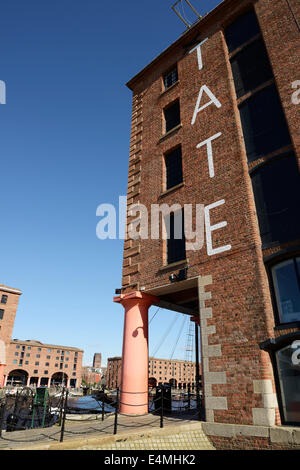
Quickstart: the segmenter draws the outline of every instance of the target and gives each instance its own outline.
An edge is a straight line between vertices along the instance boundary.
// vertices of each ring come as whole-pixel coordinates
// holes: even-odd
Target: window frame
[[[179,126],[180,126],[181,122],[180,104],[180,100],[179,97],[170,102],[163,108],[163,136],[171,132]],[[166,111],[175,106],[177,104],[178,104],[179,112],[179,120],[177,124],[167,130],[167,126]]]
[[[300,422],[294,422],[286,421],[284,415],[284,406],[282,396],[280,380],[276,357],[276,353],[281,350],[285,347],[291,345],[295,341],[300,339],[300,331],[296,331],[276,338],[272,338],[264,342],[259,345],[261,349],[269,353],[272,366],[273,370],[277,401],[282,425],[296,426],[298,427],[300,426]]]
[[[300,327],[300,321],[288,322],[281,322],[280,311],[279,311],[277,299],[273,276],[273,269],[278,265],[282,263],[293,259],[293,260],[300,257],[300,247],[297,249],[289,250],[285,253],[279,253],[265,260],[267,275],[269,283],[272,304],[275,324],[275,329],[288,329],[294,327]]]
[[[163,157],[164,169],[164,184],[163,191],[168,191],[183,183],[183,164],[182,151],[182,147],[183,146],[179,145],[171,149],[164,153]],[[172,154],[175,154],[175,152],[180,152],[180,165],[181,181],[177,182],[177,183],[170,186],[168,184],[168,175],[170,167],[167,163],[168,160],[170,162],[172,158]],[[174,160],[176,157],[176,161],[178,161],[178,155],[174,155]]]
[[[162,76],[163,92],[168,90],[169,89],[179,81],[178,74],[178,64],[176,63],[165,72]],[[167,86],[165,81],[166,77],[171,75],[176,69],[176,79],[174,82],[172,81],[171,85]]]
[[[182,263],[186,261],[186,242],[184,230],[184,209],[179,210],[181,211],[171,212],[169,216],[170,227],[170,231],[169,235],[166,240],[166,266],[170,266],[174,263]],[[173,240],[177,241],[181,240],[184,245],[184,251],[185,256],[182,258],[174,260],[175,259],[169,260],[170,247],[169,249],[169,242],[170,244]],[[174,232],[174,225],[172,230],[171,221],[172,219],[175,220],[176,214],[178,214],[178,212],[181,212],[182,228],[182,237],[181,239],[179,239],[171,238],[171,233]],[[171,250],[174,251],[174,248]],[[183,238],[184,242],[182,239]]]

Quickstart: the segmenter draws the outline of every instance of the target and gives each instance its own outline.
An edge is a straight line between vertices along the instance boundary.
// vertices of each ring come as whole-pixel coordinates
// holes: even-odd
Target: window
[[[15,352],[15,356],[18,356],[20,354],[17,352]]]
[[[300,424],[300,370],[299,365],[300,341],[293,341],[293,342],[279,350],[275,354],[280,392],[282,417],[285,424]]]
[[[168,72],[163,76],[163,80],[165,89],[167,89],[171,86],[178,81],[178,75],[177,64],[173,69]]]
[[[180,124],[180,110],[179,99],[164,109],[165,128],[165,132],[167,133],[178,125]]]
[[[40,354],[38,354],[37,353],[36,358],[40,358]]]
[[[0,320],[3,319],[4,313],[4,309],[0,309]]]
[[[38,373],[38,370],[34,370],[33,373],[36,374]]]
[[[253,90],[265,82],[273,78],[273,74],[263,39],[259,38],[254,42],[244,48],[231,59],[231,63],[232,69],[236,92],[238,98]]]
[[[8,299],[8,296],[3,294],[1,298],[1,304],[6,304]]]
[[[48,374],[48,370],[44,370],[44,374],[47,375]]]
[[[275,242],[285,242],[300,238],[300,219],[297,215],[299,211],[300,203],[300,175],[297,162],[294,154],[281,158],[272,159],[267,163],[256,168],[251,174],[252,183],[262,243],[264,247]]]
[[[38,360],[37,362],[36,360],[35,365],[38,366],[39,364]]]
[[[290,144],[291,140],[278,93],[275,85],[266,86],[267,82],[274,78],[265,45],[260,33],[259,25],[254,11],[252,10],[239,18],[226,29],[225,36],[229,52],[243,45],[256,36],[260,35],[257,39],[244,47],[231,58],[231,63],[236,92],[238,97],[244,96],[247,92],[255,90],[260,85],[265,84],[265,88],[254,94],[240,104],[239,108],[244,137],[248,159],[250,162]]]
[[[50,359],[52,357],[48,355],[47,354],[46,359]]]
[[[17,364],[17,360],[13,360],[13,364]]]
[[[253,161],[274,151],[290,144],[290,137],[277,90],[274,84],[256,93],[248,99],[243,102],[239,107],[247,154],[249,161]]]
[[[46,361],[45,366],[49,366],[49,362],[47,362]]]
[[[272,277],[274,288],[279,319],[280,323],[286,323],[300,321],[300,257],[296,257],[282,262],[272,268]]]
[[[174,150],[170,152],[165,155],[166,178],[166,189],[169,189],[183,182],[182,167],[182,158],[181,147],[179,147]]]
[[[170,214],[169,223],[169,227],[167,227],[167,232],[168,236],[167,241],[167,265],[178,261],[184,260],[186,257],[185,245],[184,226],[184,215],[183,211],[178,211],[178,212]]]
[[[245,43],[260,33],[260,28],[254,10],[249,11],[241,16],[229,26],[225,29],[225,36],[229,52],[231,52]]]

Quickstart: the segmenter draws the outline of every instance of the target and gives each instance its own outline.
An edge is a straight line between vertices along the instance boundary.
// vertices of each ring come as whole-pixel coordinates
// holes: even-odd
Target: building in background
[[[0,284],[0,387],[3,387],[4,381],[4,376],[5,370],[7,363],[7,356],[14,324],[20,296],[23,293],[18,289],[17,289]]]
[[[175,359],[170,360],[150,357],[149,359],[148,378],[149,387],[168,384],[172,386],[172,388],[180,390],[187,390],[190,386],[191,390],[195,390],[196,376],[196,368],[194,362]],[[114,357],[112,358],[108,358],[107,367],[107,388],[115,388],[120,387],[121,381],[122,357]],[[200,383],[201,381],[201,364],[200,366]]]
[[[93,359],[93,366],[91,366],[95,369],[100,369],[101,367],[101,357],[102,359],[101,353],[95,353]]]
[[[148,309],[152,304],[188,315],[199,323],[201,338],[205,414],[215,437],[225,423],[232,434],[236,425],[247,433],[248,445],[253,444],[264,426],[270,432],[274,425],[300,425],[300,216],[300,166],[299,33],[300,2],[296,0],[224,0],[212,11],[200,18],[173,43],[127,83],[133,94],[127,201],[128,208],[137,203],[142,205],[140,214],[134,213],[127,217],[127,237],[124,242],[122,291],[114,300],[125,308],[124,338],[122,364],[123,372],[121,402],[126,403],[121,412],[146,413],[148,351]],[[168,238],[156,232],[138,237],[136,233],[145,224],[143,207],[161,223],[150,226],[155,229],[166,223]],[[177,237],[186,220],[190,230]],[[267,436],[261,438],[261,445],[269,445]],[[169,210],[169,215],[161,209],[163,203]],[[194,231],[199,214],[199,230]]]
[[[8,385],[41,386],[54,386],[63,385],[74,388],[80,387],[82,375],[82,364],[83,350],[76,348],[65,346],[49,344],[43,344],[42,342],[34,340],[21,340],[15,339],[10,342],[7,359],[7,365],[5,369],[5,375],[4,386]]]
[[[92,368],[94,367],[88,366],[83,366],[82,369],[82,381],[89,385],[99,385],[101,381],[102,376],[99,368],[97,369]]]
[[[81,383],[81,374],[83,350],[73,347],[47,344],[34,340],[27,340],[11,339],[21,290],[9,287],[0,284],[0,387],[11,385],[38,386],[42,385],[47,386],[63,384],[68,387],[80,387]]]
[[[112,389],[120,387],[121,381],[121,374],[122,358],[118,356],[114,357],[112,357],[107,359],[106,380],[106,384],[107,388]]]
[[[18,289],[13,288],[0,284],[0,387],[3,387],[5,370],[7,363],[7,357],[11,339],[15,318],[20,296],[23,293]]]

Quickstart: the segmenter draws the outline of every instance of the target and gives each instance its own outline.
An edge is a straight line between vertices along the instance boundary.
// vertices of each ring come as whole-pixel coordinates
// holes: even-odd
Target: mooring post
[[[65,426],[66,414],[67,410],[67,406],[68,390],[66,390],[65,395],[64,405],[63,414],[61,430],[60,442],[64,442],[63,441]]]
[[[4,419],[6,407],[6,403],[7,399],[5,397],[5,399],[1,405],[0,418],[0,437],[2,437],[2,434]]]
[[[59,418],[58,425],[61,426],[62,420],[63,409],[64,401],[65,389],[63,386],[61,397],[59,412]]]
[[[117,388],[117,393],[116,406],[115,411],[114,428],[114,434],[117,434],[117,419],[118,415],[119,401],[119,388]]]
[[[103,384],[102,391],[103,394],[102,399],[102,422],[104,419],[104,408],[105,410],[104,404],[105,388]]]
[[[164,399],[164,395],[163,386],[161,389],[161,415],[160,424],[160,428],[163,428],[163,412],[164,408],[163,405]]]

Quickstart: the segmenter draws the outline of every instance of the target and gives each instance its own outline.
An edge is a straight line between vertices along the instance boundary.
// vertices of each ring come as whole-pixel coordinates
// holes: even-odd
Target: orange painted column
[[[122,304],[125,310],[122,361],[122,369],[120,393],[120,413],[140,415],[148,413],[148,315],[148,310],[151,305],[159,301],[156,297],[138,291],[114,297],[114,301]]]
[[[6,365],[7,364],[0,364],[0,388],[3,388],[4,386],[4,372]]]

